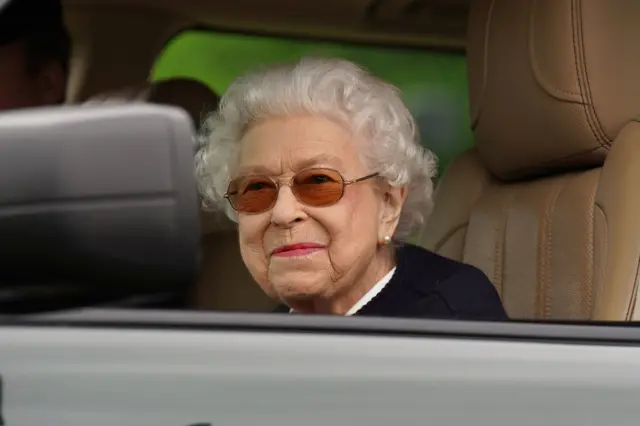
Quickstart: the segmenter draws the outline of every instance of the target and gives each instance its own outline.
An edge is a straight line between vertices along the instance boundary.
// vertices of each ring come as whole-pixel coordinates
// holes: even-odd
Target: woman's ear
[[[388,186],[382,194],[383,198],[383,206],[380,219],[380,231],[379,240],[384,241],[385,237],[392,237],[397,227],[404,202],[407,196],[407,187],[394,187]]]

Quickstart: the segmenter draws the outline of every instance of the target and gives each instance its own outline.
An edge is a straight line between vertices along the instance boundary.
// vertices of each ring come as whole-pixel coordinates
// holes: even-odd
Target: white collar
[[[359,300],[345,313],[345,316],[350,316],[356,313],[361,309],[367,304],[382,291],[389,282],[395,272],[396,268],[395,267],[390,271],[379,281]],[[290,313],[295,312],[291,308]]]

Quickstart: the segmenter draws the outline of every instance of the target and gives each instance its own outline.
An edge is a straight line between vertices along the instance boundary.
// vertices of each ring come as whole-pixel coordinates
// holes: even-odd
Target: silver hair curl
[[[374,76],[365,69],[347,60],[306,57],[296,62],[278,65],[244,75],[233,82],[223,96],[218,110],[206,118],[198,138],[200,147],[196,156],[196,176],[205,209],[218,210],[223,209],[231,219],[237,221],[237,214],[228,204],[224,196],[237,161],[240,140],[252,124],[266,118],[308,114],[337,120],[370,144],[363,151],[364,163],[395,187],[408,186],[407,196],[394,237],[399,240],[406,239],[413,230],[421,226],[432,209],[433,178],[437,169],[437,161],[434,154],[420,145],[417,125],[402,99],[398,89]]]

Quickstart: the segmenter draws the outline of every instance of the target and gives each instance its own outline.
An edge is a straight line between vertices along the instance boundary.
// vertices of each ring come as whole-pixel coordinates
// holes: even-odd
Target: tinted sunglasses
[[[338,171],[326,168],[313,168],[300,171],[290,178],[289,182],[284,184],[290,187],[297,200],[306,205],[314,207],[321,207],[333,205],[343,197],[346,186],[360,182],[378,176],[377,172],[352,180],[345,180]],[[229,201],[233,209],[239,212],[253,214],[260,213],[270,210],[276,203],[280,188],[283,184],[270,177],[261,175],[249,175],[232,180],[224,196]]]

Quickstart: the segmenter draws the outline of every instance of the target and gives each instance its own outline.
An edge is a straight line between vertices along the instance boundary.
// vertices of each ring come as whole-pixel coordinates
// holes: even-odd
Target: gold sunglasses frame
[[[288,179],[288,182],[281,182],[269,176],[263,175],[252,175],[254,176],[267,179],[274,183],[276,190],[276,194],[279,194],[282,185],[292,187],[292,183],[296,176],[301,173],[317,170],[324,170],[336,173],[342,179],[342,186],[341,193],[335,202],[334,202],[320,206],[311,206],[314,207],[326,207],[334,205],[340,201],[343,198],[346,187],[375,177],[379,176],[379,172],[372,173],[352,180],[345,180],[344,176],[337,170],[325,167],[314,167],[299,171]],[[276,203],[278,198],[276,195],[273,202],[268,208],[258,212],[243,212],[238,210],[233,204],[230,198],[238,192],[236,191],[230,193],[229,189],[236,178],[229,183],[227,190],[223,197],[226,199],[234,210],[240,213],[247,214],[260,214],[271,210]],[[291,191],[299,202],[305,205],[308,205],[297,196],[295,191]]]

